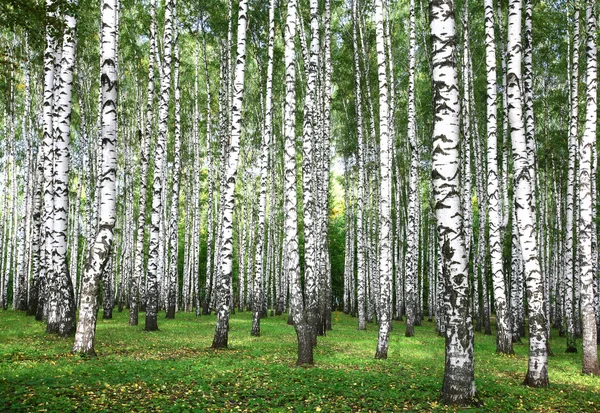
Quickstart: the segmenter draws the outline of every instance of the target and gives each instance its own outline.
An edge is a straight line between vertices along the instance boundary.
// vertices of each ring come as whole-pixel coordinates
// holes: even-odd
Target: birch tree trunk
[[[52,252],[52,266],[50,282],[49,306],[47,332],[57,334],[64,337],[72,334],[75,328],[75,306],[72,286],[67,263],[67,231],[69,204],[68,199],[70,122],[72,94],[73,74],[75,59],[75,19],[67,13],[64,18],[65,24],[59,68],[58,78],[55,84],[55,93],[53,129],[54,146],[53,151],[53,217],[51,246]]]
[[[135,243],[135,258],[134,269],[131,284],[131,296],[129,325],[133,326],[138,325],[138,320],[140,289],[140,284],[144,271],[144,250],[147,192],[148,160],[152,135],[153,124],[154,88],[154,67],[155,31],[156,20],[155,13],[155,0],[150,0],[150,31],[149,35],[150,49],[148,61],[148,93],[146,109],[146,129],[144,135],[139,131],[140,145],[140,165],[139,172],[140,176],[139,199],[139,209],[137,223],[137,231]]]
[[[180,66],[177,22],[176,17],[174,17],[175,22],[174,27],[174,63],[175,111],[174,155],[174,161],[172,173],[172,187],[171,198],[170,221],[168,239],[169,237],[169,269],[167,285],[167,299],[166,318],[171,319],[175,318],[176,305],[178,288],[179,272],[178,267],[179,235],[179,187],[181,160],[181,94],[179,82],[179,70]],[[195,277],[196,275],[196,270],[192,270]]]
[[[99,178],[100,191],[99,220],[98,230],[94,243],[90,248],[89,256],[84,270],[82,282],[81,305],[73,349],[74,353],[86,353],[90,355],[95,355],[94,344],[96,324],[99,302],[98,290],[101,275],[111,254],[113,243],[113,231],[116,219],[116,167],[117,155],[116,151],[117,125],[117,81],[116,64],[117,58],[116,35],[118,24],[117,0],[103,0],[101,6],[102,30],[101,56],[102,116],[101,120],[102,130],[102,168]]]
[[[579,188],[580,214],[578,230],[578,240],[580,251],[581,291],[581,303],[583,347],[583,374],[600,375],[600,368],[598,362],[597,337],[597,329],[594,308],[594,278],[598,277],[594,271],[592,241],[593,221],[595,217],[593,213],[595,202],[592,185],[596,178],[593,165],[596,142],[597,118],[597,59],[595,2],[587,0],[586,13],[587,26],[586,69],[586,116],[585,127],[579,147]]]
[[[296,0],[289,0],[287,6],[287,15],[284,36],[285,51],[284,56],[286,91],[284,111],[284,221],[284,260],[286,268],[285,272],[289,278],[290,292],[290,312],[296,332],[298,345],[298,354],[297,365],[313,365],[313,332],[307,321],[304,307],[300,276],[298,241],[297,202],[296,184],[297,180],[296,167],[296,137],[295,132],[296,92],[295,87],[296,77],[295,50],[297,11],[297,5]]]
[[[410,168],[408,189],[409,195],[407,221],[407,234],[406,269],[405,277],[406,281],[406,327],[405,336],[410,337],[414,336],[414,330],[416,311],[416,290],[418,247],[418,221],[417,217],[418,189],[418,180],[419,152],[416,124],[415,85],[416,43],[416,24],[414,0],[410,0],[409,31],[409,71],[408,100],[408,139],[410,147]]]
[[[154,171],[150,240],[147,276],[147,294],[145,331],[158,331],[157,318],[159,292],[160,262],[163,258],[160,252],[161,239],[160,234],[164,207],[163,202],[163,187],[166,183],[163,178],[166,160],[166,144],[168,128],[168,110],[170,98],[171,80],[171,56],[173,41],[173,16],[176,5],[174,0],[167,0],[165,6],[164,41],[164,53],[161,71],[158,136],[155,149],[155,162]]]
[[[253,316],[251,336],[260,336],[260,321],[264,291],[262,287],[265,272],[264,267],[265,224],[267,179],[268,156],[269,148],[272,137],[272,124],[273,106],[272,91],[273,69],[274,40],[275,36],[275,0],[270,0],[269,9],[268,54],[266,87],[265,102],[265,110],[264,129],[262,137],[260,164],[260,186],[258,220],[258,230],[255,257],[256,269],[254,280]]]
[[[523,116],[521,81],[521,62],[522,58],[521,29],[522,5],[521,0],[510,0],[508,18],[508,53],[507,94],[508,112],[514,163],[514,186],[515,208],[519,240],[524,263],[524,274],[527,290],[530,339],[529,364],[525,384],[534,387],[548,387],[548,370],[546,324],[543,303],[544,297],[536,234],[536,224],[534,218],[532,196],[533,185],[528,156]]]
[[[353,38],[355,81],[355,92],[356,96],[355,101],[357,121],[358,171],[357,210],[357,221],[356,225],[357,235],[357,284],[358,330],[366,330],[366,260],[365,223],[366,206],[365,181],[365,155],[363,131],[363,117],[360,75],[361,74],[360,67],[358,43],[358,28],[359,24],[358,15],[358,0],[353,0],[352,4],[353,22]]]
[[[501,232],[501,214],[499,183],[497,161],[497,116],[496,53],[494,25],[494,9],[492,0],[485,0],[485,29],[487,84],[487,185],[489,232],[489,245],[497,324],[497,352],[508,354],[513,354],[509,307],[506,297],[506,288],[503,271]]]
[[[473,402],[476,395],[474,376],[473,330],[469,308],[468,264],[464,238],[461,202],[458,190],[459,182],[458,178],[459,158],[458,150],[459,134],[459,93],[455,54],[456,37],[454,15],[454,2],[450,0],[441,0],[430,4],[430,25],[432,44],[432,55],[434,95],[434,111],[432,169],[433,190],[440,248],[443,256],[443,271],[448,299],[445,305],[446,325],[446,358],[444,380],[442,391],[442,401],[449,404],[467,405]]]
[[[380,304],[380,311],[378,319],[380,325],[377,349],[375,359],[386,359],[387,355],[389,335],[391,328],[391,295],[392,261],[391,240],[392,222],[391,218],[392,186],[392,178],[391,174],[392,158],[390,151],[388,84],[385,43],[384,45],[384,13],[382,0],[375,0],[376,41],[379,85],[379,122],[380,166],[379,229],[379,266],[380,292],[379,296]]]
[[[246,45],[246,34],[248,5],[247,0],[240,0],[238,14],[237,49],[237,55],[233,88],[233,98],[231,112],[231,130],[228,159],[225,175],[225,186],[221,196],[223,209],[222,213],[223,219],[220,231],[221,247],[219,264],[220,268],[217,284],[217,321],[212,348],[226,348],[228,344],[228,337],[230,306],[230,291],[232,286],[233,252],[233,213],[235,205],[235,187],[240,149],[239,145],[242,129],[242,111],[244,83]]]

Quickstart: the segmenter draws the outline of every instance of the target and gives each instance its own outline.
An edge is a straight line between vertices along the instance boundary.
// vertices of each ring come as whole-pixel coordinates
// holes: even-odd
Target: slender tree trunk
[[[273,102],[272,95],[273,65],[274,44],[275,32],[275,0],[270,0],[269,7],[269,22],[268,55],[266,87],[265,102],[265,109],[264,130],[262,138],[260,165],[261,169],[258,220],[258,230],[255,257],[256,269],[254,279],[253,316],[251,336],[260,336],[260,319],[262,310],[261,306],[264,299],[264,291],[262,287],[265,273],[263,264],[264,260],[265,230],[266,199],[267,181],[267,173],[269,145],[271,141],[272,129]]]
[[[414,0],[410,0],[409,33],[409,71],[408,100],[408,137],[410,148],[410,168],[408,189],[409,193],[407,221],[407,240],[406,263],[406,327],[405,336],[410,337],[414,336],[414,331],[416,307],[416,290],[415,292],[417,273],[418,245],[418,221],[416,212],[419,195],[418,175],[419,159],[419,151],[416,120],[415,87],[416,43],[416,21]]]
[[[579,50],[579,8],[575,5],[573,17],[573,54],[572,54],[569,74],[570,78],[570,113],[568,139],[568,163],[566,205],[565,252],[565,268],[564,307],[567,345],[566,352],[570,353],[577,352],[575,335],[573,299],[574,240],[575,180],[575,175],[577,152],[579,115],[578,114]]]
[[[597,218],[593,214],[595,201],[593,190],[593,183],[596,178],[594,168],[594,154],[596,143],[597,117],[597,62],[596,29],[595,2],[588,0],[586,10],[587,29],[586,66],[586,119],[584,132],[579,147],[579,190],[580,210],[578,240],[580,251],[581,291],[582,332],[583,340],[583,374],[600,375],[600,368],[598,362],[597,337],[597,329],[593,304],[594,298],[594,291],[593,280],[598,276],[594,271],[592,244],[593,219]]]
[[[364,147],[363,128],[361,87],[360,80],[360,68],[358,42],[358,28],[359,24],[357,7],[358,0],[353,0],[352,6],[353,20],[353,38],[355,81],[355,90],[356,96],[355,101],[357,121],[358,161],[357,221],[356,227],[357,233],[357,282],[358,330],[366,330],[366,305],[365,301],[366,297],[366,248],[365,235],[366,196],[364,184],[365,184],[365,161],[366,155]]]
[[[391,172],[392,158],[390,151],[388,85],[386,54],[384,40],[384,25],[383,0],[375,0],[375,9],[376,37],[379,87],[379,109],[380,172],[379,227],[379,266],[380,292],[379,298],[380,302],[380,311],[378,319],[380,325],[377,349],[375,359],[386,359],[387,355],[389,335],[391,328],[391,284],[392,270],[391,237],[392,226],[391,213],[391,206],[392,176]]]
[[[503,271],[501,225],[501,212],[497,157],[497,116],[496,53],[494,25],[494,9],[492,0],[485,0],[485,30],[487,81],[487,185],[489,232],[489,246],[497,325],[497,333],[496,350],[501,353],[508,354],[513,354],[509,307],[506,297],[506,288]]]
[[[219,278],[217,284],[217,323],[212,348],[226,348],[228,344],[229,317],[230,307],[229,299],[232,282],[233,236],[233,213],[235,205],[235,199],[234,195],[240,149],[239,144],[242,128],[242,109],[244,85],[247,19],[248,5],[247,0],[240,0],[238,14],[237,49],[237,55],[233,88],[233,100],[231,114],[231,130],[229,150],[224,190],[221,194],[223,209],[222,213],[223,221],[220,231],[221,245]]]
[[[101,6],[102,28],[101,60],[102,112],[102,168],[100,176],[100,190],[99,221],[98,230],[94,244],[90,246],[90,252],[84,271],[82,282],[81,305],[73,349],[74,354],[79,352],[95,355],[94,344],[97,315],[99,306],[98,295],[100,277],[110,256],[113,243],[113,231],[116,219],[116,180],[117,96],[117,76],[115,63],[117,59],[116,34],[118,27],[117,0],[103,0]]]
[[[161,265],[162,257],[160,245],[162,240],[160,235],[163,215],[163,188],[166,184],[163,176],[166,169],[166,155],[168,110],[170,98],[171,80],[171,55],[173,43],[173,16],[176,5],[174,0],[167,0],[165,7],[164,50],[160,82],[160,94],[158,136],[155,149],[155,161],[153,183],[153,189],[151,223],[149,255],[147,278],[147,296],[145,330],[150,331],[158,330],[157,315],[159,300],[159,285],[161,273]]]
[[[170,218],[169,235],[169,269],[167,285],[167,300],[166,317],[170,319],[175,319],[176,304],[178,288],[179,272],[178,268],[179,234],[179,187],[181,158],[180,154],[181,150],[181,94],[179,82],[179,66],[180,68],[178,37],[177,21],[174,16],[175,23],[174,28],[174,73],[175,97],[175,122],[174,145],[174,161],[172,173],[172,185]]]
[[[150,50],[148,64],[148,96],[146,108],[146,130],[144,134],[139,130],[138,137],[140,140],[140,165],[139,172],[140,176],[139,197],[139,208],[137,224],[137,231],[135,243],[135,259],[134,268],[131,285],[131,298],[129,324],[133,326],[138,325],[139,297],[145,295],[140,294],[140,285],[144,271],[144,249],[146,214],[147,192],[148,160],[152,135],[153,124],[154,88],[154,49],[156,48],[155,41],[155,0],[150,0]]]

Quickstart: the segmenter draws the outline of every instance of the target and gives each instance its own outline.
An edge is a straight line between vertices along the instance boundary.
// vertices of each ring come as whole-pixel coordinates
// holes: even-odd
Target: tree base
[[[388,359],[387,358],[387,350],[383,351],[384,350],[380,351],[379,348],[376,352],[375,357],[375,359],[384,360]]]
[[[476,396],[471,397],[455,395],[450,396],[446,396],[442,395],[440,398],[441,403],[447,406],[453,406],[465,408],[466,407],[481,407],[483,404],[481,400]]]
[[[537,378],[532,378],[528,371],[525,380],[523,384],[529,387],[538,388],[543,388],[548,387],[549,383],[549,379],[546,373],[543,377]]]
[[[76,327],[75,322],[70,320],[65,322],[49,323],[47,324],[46,333],[50,334],[54,334],[64,338],[74,335]]]
[[[219,337],[215,335],[213,342],[211,346],[212,349],[226,349],[228,348],[227,337]]]
[[[157,331],[158,329],[157,321],[157,317],[155,316],[147,316],[146,318],[144,331]]]
[[[260,337],[260,318],[258,313],[254,312],[251,332],[251,336],[258,337]]]
[[[414,337],[415,334],[414,329],[414,325],[411,325],[407,323],[405,333],[405,337]]]
[[[175,306],[171,306],[167,309],[166,314],[166,319],[175,319]]]
[[[313,352],[313,347],[312,342],[314,333],[312,329],[309,325],[305,323],[297,324],[296,323],[295,328],[297,336],[298,348],[298,357],[296,365],[305,367],[314,365]]]

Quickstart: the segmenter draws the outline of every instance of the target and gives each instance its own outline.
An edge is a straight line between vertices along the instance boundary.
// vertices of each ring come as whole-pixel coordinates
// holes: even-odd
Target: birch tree
[[[497,324],[497,352],[508,354],[513,354],[509,309],[506,297],[506,289],[503,271],[501,234],[500,197],[497,161],[497,115],[496,52],[494,26],[494,9],[492,0],[485,0],[484,6],[485,10],[486,65],[487,71],[487,171],[488,175],[487,184],[490,254]]]
[[[231,112],[231,124],[228,160],[225,172],[225,184],[224,190],[221,194],[222,208],[222,223],[220,230],[220,237],[221,247],[219,264],[220,268],[217,283],[217,304],[215,308],[217,312],[217,321],[212,348],[226,348],[228,344],[228,336],[230,309],[230,302],[229,298],[232,285],[233,255],[233,213],[235,205],[235,188],[239,157],[240,145],[240,139],[242,131],[242,110],[244,86],[246,43],[246,36],[248,5],[247,0],[240,0],[238,12],[237,55],[233,85],[233,98]]]
[[[387,72],[386,53],[384,41],[384,13],[382,0],[375,0],[375,7],[376,39],[379,88],[379,126],[380,160],[379,164],[380,174],[379,243],[379,268],[380,290],[379,300],[380,310],[378,321],[380,325],[377,349],[375,358],[380,359],[387,358],[388,343],[391,326],[391,286],[392,268],[391,235],[392,226],[391,213],[391,204],[392,200],[391,193],[392,187],[390,143],[389,123],[388,79]]]
[[[260,161],[260,184],[258,220],[258,230],[255,256],[256,270],[254,280],[253,317],[251,334],[254,336],[260,336],[260,319],[262,311],[262,303],[264,299],[264,291],[262,287],[265,273],[264,266],[265,224],[268,156],[269,148],[272,137],[273,95],[273,62],[275,31],[275,0],[270,0],[269,5],[268,48],[267,76],[266,81],[264,130],[262,137]]]
[[[580,252],[581,302],[583,349],[583,374],[600,375],[600,368],[598,362],[597,337],[597,329],[594,308],[594,280],[597,276],[592,259],[593,255],[592,242],[593,221],[595,214],[593,215],[595,200],[593,196],[592,183],[596,178],[594,169],[595,165],[594,153],[596,145],[597,115],[597,59],[595,1],[587,1],[586,10],[587,29],[586,60],[586,112],[585,127],[579,147],[579,209],[580,213],[578,229],[578,240]]]
[[[135,258],[131,284],[131,293],[129,325],[138,325],[139,300],[140,290],[140,283],[143,275],[144,263],[144,248],[146,213],[147,189],[148,160],[153,127],[154,101],[154,72],[155,36],[155,0],[150,0],[150,21],[149,44],[150,48],[148,60],[148,77],[145,133],[139,133],[140,140],[139,193],[139,209],[137,223],[137,232],[135,242]]]
[[[99,300],[98,292],[101,275],[111,254],[114,236],[113,231],[116,219],[116,210],[117,116],[117,74],[116,70],[117,52],[116,33],[118,29],[118,21],[117,0],[103,0],[101,4],[102,34],[101,39],[101,87],[102,111],[101,122],[102,144],[101,148],[102,166],[99,176],[99,187],[100,197],[98,230],[94,242],[90,247],[90,251],[83,274],[81,298],[81,304],[73,348],[74,353],[86,353],[90,355],[95,355],[94,343]]]
[[[534,387],[548,387],[548,364],[546,323],[543,305],[544,298],[541,272],[536,235],[536,224],[534,218],[532,198],[533,185],[528,156],[523,117],[523,112],[521,82],[521,67],[522,55],[521,30],[522,4],[521,0],[510,0],[508,12],[507,77],[507,93],[508,113],[514,165],[514,205],[519,242],[524,264],[524,275],[527,288],[530,342],[528,370],[525,381],[526,385]]]
[[[458,189],[459,182],[458,178],[459,158],[458,150],[459,134],[459,117],[460,113],[458,79],[455,57],[456,36],[454,14],[454,2],[450,0],[441,0],[431,4],[430,13],[430,30],[432,42],[432,55],[434,98],[433,148],[432,153],[432,179],[439,245],[442,255],[442,273],[445,279],[446,293],[449,298],[445,304],[445,318],[446,322],[445,345],[446,358],[442,398],[445,403],[463,405],[471,403],[475,399],[473,330],[469,308],[468,262],[463,229],[461,202]]]
[[[168,128],[168,110],[170,98],[171,80],[171,55],[173,43],[173,16],[176,5],[174,0],[167,0],[165,5],[164,32],[164,54],[162,64],[160,82],[160,97],[158,119],[158,136],[154,153],[155,157],[151,221],[148,264],[147,277],[147,294],[145,331],[153,331],[158,329],[157,318],[159,291],[160,262],[163,258],[160,252],[161,239],[160,235],[163,215],[163,187],[165,183],[163,177],[166,167],[166,144]]]
[[[409,71],[408,100],[408,139],[410,147],[410,167],[408,191],[409,195],[406,232],[407,240],[405,284],[406,300],[406,327],[405,336],[410,337],[414,336],[414,330],[416,310],[416,290],[415,292],[417,273],[418,245],[418,221],[416,212],[418,200],[418,173],[419,159],[416,124],[415,85],[416,43],[415,0],[410,0],[409,31]]]

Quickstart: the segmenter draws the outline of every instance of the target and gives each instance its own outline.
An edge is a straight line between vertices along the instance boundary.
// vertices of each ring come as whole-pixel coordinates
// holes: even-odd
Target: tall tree
[[[148,60],[148,77],[145,133],[139,132],[140,142],[139,191],[137,230],[135,244],[135,255],[134,270],[132,275],[130,299],[130,313],[129,324],[133,326],[138,324],[140,285],[144,271],[144,247],[146,220],[147,187],[148,167],[148,160],[152,135],[153,126],[154,102],[154,59],[156,43],[155,35],[156,15],[156,0],[150,0],[150,21],[149,44],[150,48]]]
[[[290,298],[290,313],[297,336],[298,348],[298,354],[297,365],[313,365],[313,334],[305,313],[300,277],[299,255],[298,246],[297,191],[296,184],[297,180],[296,165],[296,136],[295,131],[296,93],[295,84],[296,80],[295,45],[297,30],[297,5],[296,0],[289,0],[287,6],[287,14],[284,35],[285,50],[284,55],[285,77],[285,100],[283,121],[284,125],[284,243],[283,249],[284,253],[283,261],[285,265],[285,276],[289,278]]]
[[[223,221],[220,230],[221,247],[218,278],[217,283],[217,321],[212,348],[225,348],[228,344],[229,317],[231,304],[230,299],[232,287],[233,261],[233,213],[235,205],[235,188],[239,157],[240,145],[240,139],[242,131],[242,109],[244,90],[245,60],[246,52],[246,34],[248,11],[248,0],[240,0],[238,12],[237,55],[233,85],[233,98],[231,110],[231,124],[228,160],[225,172],[225,186],[221,196]]]
[[[85,267],[82,281],[81,304],[73,348],[74,354],[79,352],[95,355],[94,343],[97,317],[99,305],[99,284],[101,275],[110,257],[113,245],[113,231],[116,220],[116,183],[117,145],[117,74],[116,70],[117,52],[116,34],[118,29],[118,5],[117,0],[103,0],[101,4],[102,31],[101,42],[101,73],[102,111],[101,122],[102,144],[101,148],[102,166],[99,176],[99,187],[100,197],[98,230],[94,242],[90,247],[89,255]]]
[[[442,398],[445,403],[464,405],[472,402],[476,394],[474,372],[473,330],[469,308],[468,263],[464,237],[461,202],[458,189],[459,181],[458,177],[459,161],[458,147],[459,137],[459,116],[460,112],[458,78],[455,57],[456,38],[453,0],[442,0],[431,3],[430,14],[430,30],[432,42],[432,53],[434,105],[433,141],[432,158],[432,179],[439,245],[442,255],[442,271],[445,281],[447,300],[445,304],[446,334],[446,358]]]
[[[419,154],[416,119],[415,89],[416,43],[416,30],[415,1],[410,0],[409,31],[409,69],[408,100],[408,139],[410,147],[410,166],[408,190],[409,194],[406,233],[407,240],[405,284],[406,298],[406,327],[405,336],[410,337],[414,336],[414,330],[416,311],[416,292],[418,249],[418,220],[416,212],[419,195],[418,171],[419,163]]]
[[[580,210],[578,238],[580,254],[581,301],[583,347],[583,366],[582,370],[583,374],[600,375],[600,368],[598,362],[597,337],[597,329],[594,308],[594,278],[598,276],[594,270],[592,247],[592,237],[595,199],[592,186],[595,179],[595,164],[594,153],[596,149],[597,113],[597,58],[595,2],[587,0],[586,15],[587,25],[586,70],[586,116],[585,127],[579,147],[579,202]]]
[[[53,191],[54,195],[53,210],[52,252],[52,276],[49,280],[50,284],[49,305],[47,332],[56,333],[62,336],[71,335],[75,329],[75,306],[72,283],[69,274],[67,262],[67,230],[69,206],[69,151],[73,74],[75,62],[76,26],[75,18],[68,12],[64,16],[65,24],[65,31],[63,36],[60,69],[55,87],[59,89],[55,96],[54,108],[53,133],[54,137],[53,170]]]
[[[262,139],[260,161],[260,188],[258,212],[258,230],[255,256],[256,270],[254,278],[253,317],[251,334],[254,336],[260,336],[260,319],[262,311],[262,305],[264,298],[263,281],[265,277],[264,264],[265,226],[268,156],[269,148],[272,137],[273,99],[273,62],[275,31],[275,0],[270,0],[269,5],[268,48],[267,74],[266,83],[264,128]]]
[[[514,169],[514,204],[519,242],[524,264],[524,275],[527,288],[530,342],[528,370],[525,381],[526,385],[534,387],[548,387],[548,364],[546,323],[543,304],[544,298],[541,272],[536,235],[536,223],[534,218],[532,197],[533,185],[528,156],[524,124],[521,83],[522,78],[521,74],[522,48],[521,38],[522,16],[522,0],[509,0],[508,31],[507,93],[508,113],[512,146]]]
[[[575,175],[577,153],[579,114],[578,94],[579,72],[579,26],[580,14],[578,6],[574,2],[573,21],[573,49],[570,67],[570,112],[568,138],[568,164],[567,183],[566,204],[565,267],[564,276],[565,280],[564,295],[564,305],[567,345],[566,352],[571,353],[577,351],[575,335],[573,299],[573,293],[574,245]]]
[[[353,48],[355,80],[355,99],[357,130],[358,164],[357,215],[356,232],[357,230],[357,283],[358,329],[362,331],[366,329],[366,259],[365,221],[366,194],[365,191],[365,162],[366,152],[364,147],[363,126],[363,116],[361,86],[361,75],[358,44],[358,0],[352,0],[353,30]]]
[[[158,329],[157,316],[159,301],[159,291],[160,263],[163,258],[161,251],[161,224],[163,220],[163,195],[165,183],[163,175],[166,170],[166,149],[168,126],[168,114],[171,86],[171,67],[173,39],[173,16],[176,5],[175,0],[166,0],[165,9],[163,42],[164,52],[160,74],[160,97],[158,119],[158,136],[154,153],[155,157],[151,221],[147,278],[147,294],[145,331],[153,331]]]
[[[382,359],[387,358],[388,343],[391,326],[391,288],[392,266],[391,236],[392,226],[391,214],[392,190],[392,157],[390,152],[389,115],[387,61],[384,39],[384,20],[383,0],[375,0],[376,41],[379,88],[379,128],[380,160],[379,164],[380,174],[379,218],[379,271],[380,287],[379,304],[380,308],[378,320],[380,324],[378,342],[375,358]]]
[[[497,160],[497,115],[496,52],[494,26],[494,9],[492,0],[485,0],[485,31],[487,82],[487,183],[489,230],[489,249],[492,272],[497,325],[497,352],[508,354],[513,354],[509,309],[506,297],[506,288],[503,271],[501,232],[501,215],[499,183]]]

